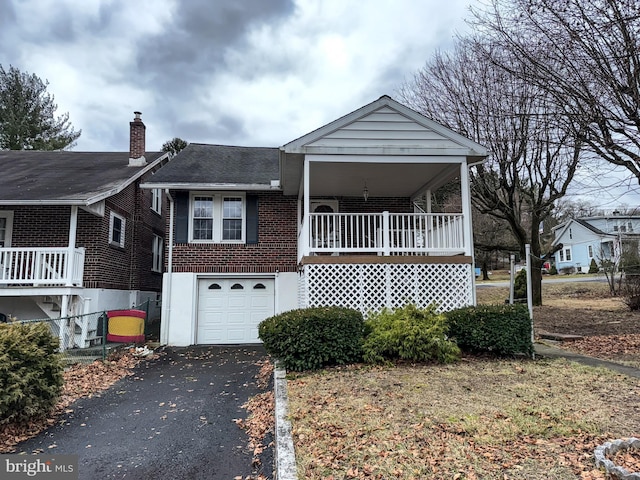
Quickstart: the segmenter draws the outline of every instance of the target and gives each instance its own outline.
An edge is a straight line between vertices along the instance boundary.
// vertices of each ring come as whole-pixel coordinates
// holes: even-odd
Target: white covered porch
[[[298,252],[301,306],[338,305],[356,308],[365,313],[387,307],[393,308],[411,302],[421,307],[436,303],[443,311],[475,303],[469,166],[482,161],[486,155],[486,149],[387,97],[382,98],[282,147],[281,158],[283,189],[285,194],[298,196]],[[460,200],[457,207],[444,209],[434,203],[434,193],[444,185],[455,185]]]

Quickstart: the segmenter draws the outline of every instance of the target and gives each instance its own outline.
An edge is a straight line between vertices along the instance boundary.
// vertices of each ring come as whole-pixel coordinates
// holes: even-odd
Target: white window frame
[[[162,189],[151,189],[151,210],[160,215],[162,211]]]
[[[564,262],[564,250],[562,249],[561,248],[558,252],[558,263]]]
[[[572,260],[572,252],[571,247],[565,247],[564,249],[565,253],[565,257],[567,262],[571,262]]]
[[[0,210],[0,218],[5,218],[6,222],[4,239],[4,247],[6,248],[11,247],[12,231],[14,212],[6,210]]]
[[[125,247],[126,229],[126,219],[122,216],[112,211],[110,212],[109,231],[109,244],[123,248]],[[118,218],[121,222],[120,240],[118,241],[114,240],[114,219]]]
[[[152,271],[155,272],[161,273],[163,268],[163,260],[164,240],[162,237],[154,234],[152,242]]]
[[[189,220],[188,237],[190,243],[212,243],[235,244],[242,244],[246,243],[246,196],[244,192],[192,192],[190,196],[189,207]],[[242,205],[242,216],[241,218],[242,232],[240,239],[228,240],[223,240],[223,201],[227,198],[237,198],[241,199]],[[212,220],[212,239],[194,239],[194,210],[196,197],[211,198],[213,203],[212,208],[213,215]]]

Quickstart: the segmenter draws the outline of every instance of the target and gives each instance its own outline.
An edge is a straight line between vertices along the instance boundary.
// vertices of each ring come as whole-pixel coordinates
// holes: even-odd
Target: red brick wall
[[[11,246],[16,248],[37,247],[68,247],[70,206],[0,206],[0,210],[8,210],[14,212]]]
[[[269,272],[291,272],[297,270],[297,197],[286,197],[277,192],[258,193],[258,218],[259,240],[257,244],[175,244],[173,252],[173,272],[183,272],[258,273]]]

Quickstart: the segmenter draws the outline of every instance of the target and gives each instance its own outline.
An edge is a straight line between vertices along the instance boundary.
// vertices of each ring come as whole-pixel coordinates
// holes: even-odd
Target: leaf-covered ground
[[[593,454],[595,447],[608,440],[640,435],[640,381],[607,371],[584,367],[561,360],[513,361],[468,358],[456,365],[403,365],[392,368],[355,367],[331,369],[292,378],[289,383],[290,407],[300,478],[311,479],[349,478],[368,479],[398,478],[475,479],[603,479],[605,475],[594,467]]]
[[[14,424],[0,425],[0,453],[10,453],[16,444],[34,436],[55,423],[58,416],[68,410],[74,401],[83,397],[89,397],[108,388],[117,381],[125,376],[132,374],[134,368],[141,359],[126,351],[122,351],[112,355],[106,362],[96,361],[90,364],[76,364],[68,368],[64,373],[64,384],[60,398],[54,410],[45,418],[35,419],[27,424]]]
[[[289,394],[300,478],[311,479],[353,478],[516,479],[605,479],[604,473],[595,468],[593,452],[596,446],[609,440],[640,435],[640,381],[608,371],[587,368],[561,360],[523,361],[501,361],[469,357],[456,365],[403,365],[388,369],[356,367],[333,369],[295,377],[289,383]],[[562,348],[640,368],[640,313],[629,311],[621,301],[608,295],[606,285],[595,281],[543,285],[543,306],[534,308],[534,327],[537,334],[544,332],[581,335],[583,339],[556,344]],[[478,288],[478,303],[503,303],[508,296],[507,287]],[[614,460],[631,471],[639,471],[639,453],[631,451],[616,455]]]

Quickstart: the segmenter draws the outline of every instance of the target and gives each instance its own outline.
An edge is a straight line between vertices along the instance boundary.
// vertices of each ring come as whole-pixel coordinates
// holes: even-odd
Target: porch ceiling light
[[[365,202],[368,200],[369,196],[369,192],[365,180],[363,191],[363,197]]]

